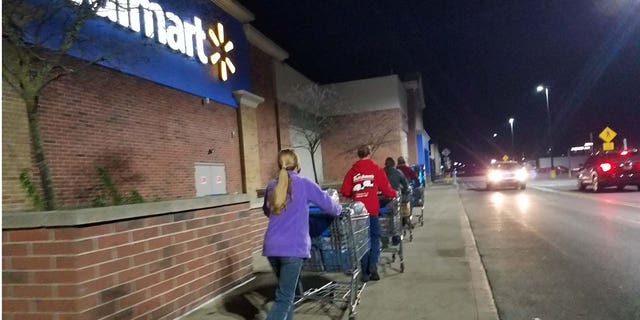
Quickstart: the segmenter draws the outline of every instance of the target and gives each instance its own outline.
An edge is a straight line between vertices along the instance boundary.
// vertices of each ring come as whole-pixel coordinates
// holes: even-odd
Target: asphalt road
[[[624,192],[584,193],[578,191],[573,180],[541,180],[531,181],[526,190],[484,191],[484,180],[476,178],[461,178],[459,182],[459,193],[473,229],[480,255],[484,264],[501,320],[522,319],[592,319],[596,320],[640,319],[640,192],[635,188],[628,187]]]

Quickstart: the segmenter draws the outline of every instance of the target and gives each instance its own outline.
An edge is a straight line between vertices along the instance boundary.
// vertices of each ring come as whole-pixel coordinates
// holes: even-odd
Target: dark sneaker
[[[369,277],[370,280],[373,281],[379,281],[380,279],[380,277],[377,271],[374,271],[373,273],[372,271]]]
[[[364,283],[368,282],[370,279],[371,278],[367,275],[363,274],[361,276],[361,281]]]

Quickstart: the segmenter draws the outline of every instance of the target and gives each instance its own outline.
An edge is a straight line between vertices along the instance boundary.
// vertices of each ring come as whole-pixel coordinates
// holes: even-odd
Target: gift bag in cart
[[[381,200],[381,206],[379,214],[379,218],[381,227],[381,239],[382,243],[381,252],[381,258],[384,253],[391,254],[388,265],[396,262],[396,255],[399,259],[400,265],[400,272],[404,272],[403,241],[403,230],[400,212],[400,196],[397,196],[389,201]],[[381,266],[385,267],[382,263]]]
[[[361,281],[361,272],[360,259],[370,250],[369,239],[369,216],[363,204],[359,203],[344,204],[341,215],[337,217],[332,217],[322,213],[317,207],[310,207],[310,233],[312,245],[310,258],[305,260],[301,271],[308,273],[332,273],[348,275],[348,281],[331,281],[317,288],[305,288],[301,280],[298,284],[298,295],[293,306],[298,306],[306,301],[314,301],[321,304],[333,304],[345,309],[349,308],[349,319],[355,319],[356,308],[359,303],[361,293],[365,286]]]
[[[415,214],[418,220],[417,222],[420,226],[424,226],[424,187],[419,185],[412,187],[411,197],[410,202],[411,200],[411,210],[413,215],[413,208],[418,208],[420,209],[418,214]]]
[[[411,199],[412,193],[412,189],[410,186],[408,190],[401,193],[400,196],[399,210],[402,222],[403,237],[407,240],[407,233],[410,243],[413,239],[413,232],[414,226],[412,220],[413,216],[412,211]]]

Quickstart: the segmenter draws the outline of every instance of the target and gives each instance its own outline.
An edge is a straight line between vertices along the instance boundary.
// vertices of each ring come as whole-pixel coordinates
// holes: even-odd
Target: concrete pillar
[[[264,102],[264,98],[256,95],[244,90],[238,90],[233,92],[234,97],[238,104],[238,121],[240,144],[243,191],[249,195],[252,199],[257,197],[256,190],[262,187],[260,168],[260,160],[258,140],[257,111],[257,107],[260,103]]]

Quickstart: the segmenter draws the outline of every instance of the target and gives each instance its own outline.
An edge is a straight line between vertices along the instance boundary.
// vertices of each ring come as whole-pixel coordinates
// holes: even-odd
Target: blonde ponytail
[[[282,210],[287,204],[287,196],[291,194],[290,186],[291,184],[291,180],[287,171],[297,169],[299,168],[297,154],[291,149],[286,149],[279,152],[278,161],[280,170],[278,176],[277,183],[272,192],[269,199],[271,211],[275,214],[280,214]]]
[[[286,199],[289,189],[290,182],[290,178],[285,168],[280,168],[279,173],[276,185],[271,196],[271,211],[276,214],[280,214],[282,209],[286,206]]]

